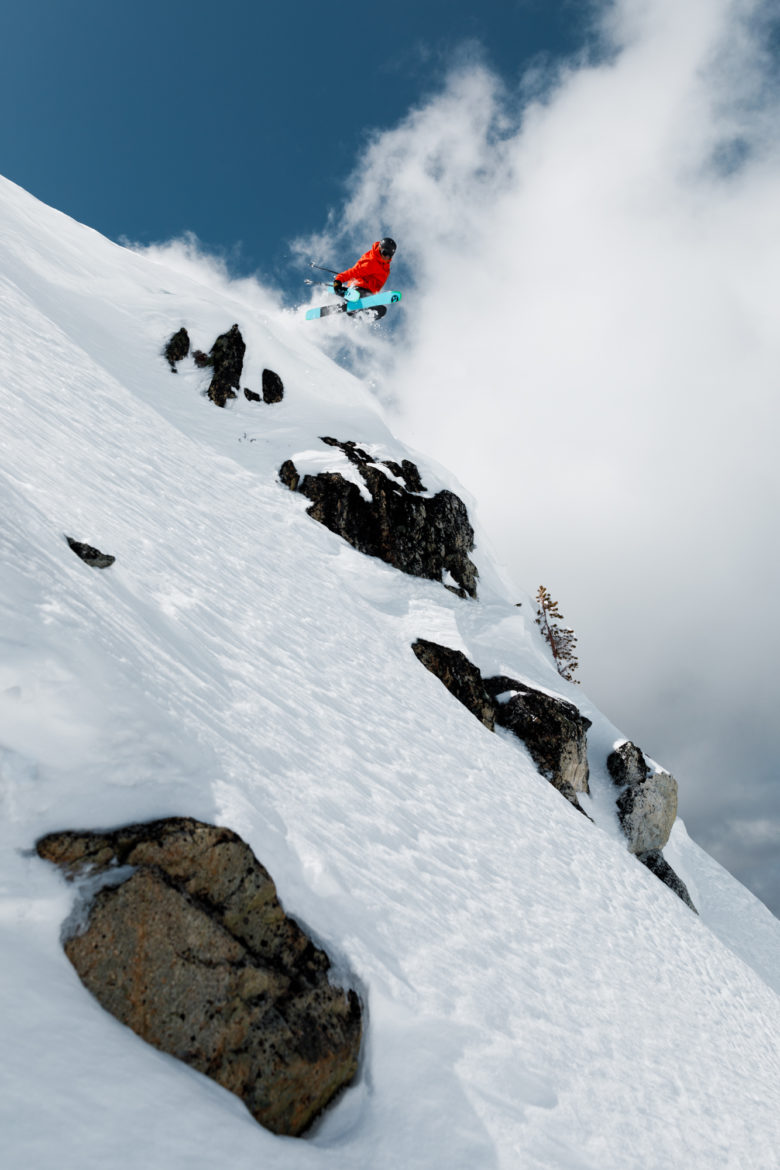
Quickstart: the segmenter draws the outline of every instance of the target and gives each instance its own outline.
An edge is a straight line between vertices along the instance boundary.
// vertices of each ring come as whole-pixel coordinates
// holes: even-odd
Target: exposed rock
[[[246,347],[238,326],[234,324],[228,332],[219,336],[212,347],[209,356],[214,372],[207,396],[219,407],[224,407],[228,398],[235,398],[240,384]]]
[[[497,676],[485,680],[485,689],[496,700],[503,694],[510,693],[508,698],[496,702],[496,722],[511,731],[524,742],[539,770],[578,810],[584,813],[577,798],[578,793],[589,793],[589,770],[587,756],[587,731],[592,724],[573,704],[532,688],[525,684],[505,676]]]
[[[170,339],[165,347],[164,354],[168,362],[172,372],[177,372],[176,367],[176,363],[182,360],[188,355],[190,348],[190,339],[186,329],[182,326]]]
[[[668,840],[677,814],[677,781],[668,773],[651,769],[640,749],[627,740],[609,755],[607,762],[608,770],[615,783],[624,789],[617,801],[620,821],[629,843],[630,852],[640,854],[662,849]]]
[[[109,554],[105,554],[96,548],[67,536],[65,537],[70,547],[84,562],[92,567],[103,569],[107,568],[114,564],[116,558]]]
[[[637,855],[639,860],[673,891],[695,913],[699,913],[690,897],[687,887],[664,858],[658,849]]]
[[[460,652],[419,638],[411,647],[423,665],[438,677],[456,698],[491,731],[497,724],[511,730],[526,746],[541,774],[551,783],[585,816],[576,794],[589,792],[586,733],[591,724],[572,704],[535,690],[520,682],[501,676],[484,679],[479,670]],[[498,701],[504,692],[513,692],[510,698]]]
[[[652,772],[641,750],[629,741],[626,741],[611,753],[607,760],[607,768],[615,784],[622,787],[628,785],[632,786],[645,783]]]
[[[250,401],[258,402],[262,401],[261,396],[257,393],[248,388],[244,387],[244,392],[245,398]]]
[[[495,715],[495,704],[487,692],[480,671],[462,653],[423,639],[418,639],[412,646],[413,651],[424,666],[439,678],[453,695],[490,730],[494,731]]]
[[[465,506],[454,493],[444,490],[429,498],[416,495],[422,488],[418,470],[410,461],[392,466],[401,468],[405,482],[417,485],[413,491],[401,485],[355,443],[324,438],[323,442],[340,448],[357,468],[370,496],[368,501],[358,486],[334,471],[301,477],[292,461],[287,460],[279,470],[280,480],[293,490],[299,491],[313,502],[307,513],[361,551],[378,558],[411,575],[437,580],[450,576],[455,585],[444,584],[461,596],[476,596],[477,569],[467,555],[474,547],[474,536]]]
[[[418,493],[425,492],[426,489],[421,479],[419,471],[415,464],[408,459],[404,459],[399,465],[396,461],[387,460],[383,461],[383,465],[387,467],[394,475],[403,481],[410,492]]]
[[[128,880],[101,889],[92,902],[86,927],[65,941],[66,952],[81,978],[105,1008],[154,1046],[183,1060],[241,1097],[257,1120],[275,1133],[297,1136],[355,1075],[361,1038],[361,1009],[356,995],[328,983],[329,960],[283,911],[268,873],[236,833],[187,818],[172,818],[104,833],[66,832],[51,834],[37,842],[38,855],[62,867],[69,877],[110,873],[120,866],[134,867]]]
[[[286,460],[279,469],[279,478],[282,483],[292,491],[297,491],[300,480],[300,476],[292,460]]]
[[[263,401],[267,404],[274,404],[282,401],[284,393],[284,388],[282,379],[273,371],[267,368],[262,371],[262,391]]]
[[[693,911],[697,912],[685,885],[663,857],[661,850],[668,840],[677,814],[678,788],[676,780],[669,773],[651,768],[641,749],[629,741],[624,741],[607,758],[607,768],[615,784],[622,789],[617,801],[619,821],[628,841],[628,849],[685,902]]]
[[[643,784],[626,788],[617,801],[620,821],[629,842],[629,849],[637,854],[663,848],[668,840],[677,813],[677,782],[668,772],[655,773]]]
[[[390,460],[374,461],[370,455],[353,441],[341,441],[331,437],[324,436],[321,441],[328,445],[339,448],[356,467],[361,468],[372,464],[386,467],[397,477],[403,481],[408,491],[415,493],[421,493],[427,490],[422,481],[419,470],[412,461],[405,459],[400,463]]]
[[[193,359],[197,368],[205,368],[210,367],[213,363],[209,355],[200,350],[193,350]]]

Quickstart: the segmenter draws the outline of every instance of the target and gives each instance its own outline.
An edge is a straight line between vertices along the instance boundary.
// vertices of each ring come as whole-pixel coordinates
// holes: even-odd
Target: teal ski
[[[306,312],[305,319],[312,320],[338,313],[345,312],[352,314],[362,310],[392,304],[401,300],[402,296],[401,291],[388,291],[347,300],[334,304],[311,309]]]

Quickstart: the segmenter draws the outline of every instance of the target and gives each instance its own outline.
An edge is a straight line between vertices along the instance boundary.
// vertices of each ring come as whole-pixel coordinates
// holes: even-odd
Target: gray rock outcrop
[[[465,505],[454,493],[443,489],[431,498],[419,495],[424,489],[417,469],[411,461],[378,463],[352,441],[345,442],[325,437],[322,442],[341,449],[358,469],[370,497],[366,499],[358,486],[337,472],[325,472],[301,477],[292,461],[286,461],[279,470],[280,479],[288,487],[303,494],[313,502],[307,513],[362,552],[378,558],[411,575],[442,581],[460,596],[476,597],[477,569],[468,556],[474,546],[474,535]],[[451,587],[445,579],[448,574],[455,583]]]
[[[609,755],[607,762],[607,768],[615,784],[623,789],[617,800],[620,821],[629,843],[630,852],[640,854],[662,849],[668,840],[677,814],[677,781],[668,773],[651,769],[640,749],[627,740]]]
[[[88,909],[88,923],[65,941],[65,951],[86,986],[110,1012],[154,1046],[181,1059],[238,1095],[260,1123],[277,1134],[299,1135],[355,1074],[361,1039],[361,1010],[356,994],[328,983],[329,959],[282,910],[270,875],[236,833],[188,818],[171,818],[105,833],[65,832],[50,834],[37,842],[38,855],[62,867],[68,877],[117,873],[117,867],[130,867],[127,879],[100,889]]]
[[[671,774],[651,768],[641,749],[628,740],[617,746],[607,759],[607,767],[613,782],[622,790],[616,801],[620,824],[627,838],[629,850],[693,910],[697,912],[684,883],[664,858],[661,851],[668,841],[677,815],[678,799],[678,784]]]

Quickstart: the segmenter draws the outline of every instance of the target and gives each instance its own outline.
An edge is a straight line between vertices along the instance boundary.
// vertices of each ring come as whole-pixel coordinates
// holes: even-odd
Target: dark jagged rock
[[[65,950],[81,979],[104,1007],[154,1046],[183,1060],[241,1097],[255,1118],[274,1133],[297,1136],[355,1075],[361,1039],[361,1009],[356,995],[328,983],[329,960],[282,910],[270,875],[236,833],[188,818],[171,818],[108,832],[65,832],[49,834],[37,843],[38,855],[60,866],[69,877],[117,874],[121,882],[101,887],[89,907],[87,924],[65,941]],[[132,867],[126,879],[118,867]]]
[[[274,371],[266,368],[262,373],[262,391],[263,401],[267,404],[275,404],[282,401],[284,393],[284,388],[282,380]]]
[[[78,541],[66,535],[67,542],[70,547],[84,562],[92,567],[103,569],[107,568],[114,564],[116,558],[109,554],[104,554],[99,550],[87,544]]]
[[[638,859],[674,892],[694,913],[699,913],[690,897],[687,887],[664,858],[660,850],[654,850],[637,855]]]
[[[402,480],[409,491],[415,493],[421,493],[427,491],[421,479],[419,471],[415,464],[408,459],[404,459],[400,464],[395,461],[386,460],[382,462],[396,477]]]
[[[645,783],[650,776],[651,771],[641,750],[631,742],[626,741],[610,754],[607,760],[607,768],[615,784],[622,787],[628,785],[632,786]]]
[[[573,704],[530,687],[506,676],[496,676],[485,680],[486,691],[496,700],[496,722],[511,731],[524,742],[539,770],[579,811],[584,812],[579,803],[577,793],[589,793],[589,770],[587,758],[587,731],[592,724]],[[509,693],[508,699],[498,701],[499,695]]]
[[[477,569],[468,556],[474,545],[474,535],[465,506],[455,494],[444,489],[431,498],[417,496],[392,478],[368,454],[354,443],[322,438],[326,444],[340,448],[357,468],[370,496],[369,501],[357,486],[337,472],[327,472],[301,477],[292,461],[285,461],[279,472],[280,480],[292,490],[299,491],[313,502],[307,513],[362,552],[376,557],[411,575],[438,580],[449,574],[455,585],[444,584],[460,596],[476,597]],[[405,479],[421,485],[419,471],[407,460]]]
[[[418,639],[412,646],[413,651],[424,666],[439,678],[453,695],[490,730],[494,731],[495,715],[495,704],[487,692],[480,671],[462,653],[423,639]]]
[[[193,353],[193,359],[197,367],[202,369],[210,367],[212,364],[212,360],[209,355],[200,350],[195,350]]]
[[[260,402],[262,400],[260,395],[250,389],[245,387],[244,392],[245,398],[250,401]]]
[[[168,362],[172,372],[177,372],[176,367],[176,363],[184,359],[188,354],[190,350],[190,339],[186,328],[182,327],[173,335],[165,346],[164,355]]]
[[[210,350],[210,364],[214,372],[207,396],[219,407],[224,407],[227,399],[236,397],[236,393],[239,389],[246,347],[238,326],[234,324],[229,331],[219,336]]]

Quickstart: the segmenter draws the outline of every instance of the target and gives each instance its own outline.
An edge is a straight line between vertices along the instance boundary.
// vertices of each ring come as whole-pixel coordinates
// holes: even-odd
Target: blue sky
[[[459,55],[481,55],[513,85],[531,58],[572,53],[582,44],[588,5],[548,0],[496,0],[482,5],[444,0],[396,0],[392,3],[262,3],[257,0],[136,0],[128,4],[91,0],[18,0],[6,6],[0,50],[0,172],[48,203],[109,236],[146,243],[194,232],[207,249],[225,249],[235,272],[259,271],[279,284],[290,280],[288,240],[321,228],[329,208],[339,204],[369,129],[388,127],[435,90]]]

